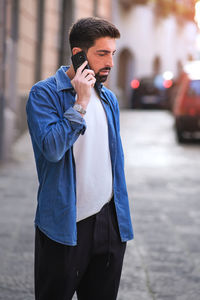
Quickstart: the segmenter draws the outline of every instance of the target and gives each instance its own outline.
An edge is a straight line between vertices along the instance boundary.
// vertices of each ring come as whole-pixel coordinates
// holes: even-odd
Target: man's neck
[[[66,73],[70,79],[71,80],[74,78],[75,74],[74,69],[72,65],[70,65],[70,67],[66,72]]]

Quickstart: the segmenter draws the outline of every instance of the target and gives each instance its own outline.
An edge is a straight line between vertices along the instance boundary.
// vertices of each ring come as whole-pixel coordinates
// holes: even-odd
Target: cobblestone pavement
[[[199,175],[200,163],[200,156],[199,145],[188,144],[183,146],[177,145],[174,137],[172,116],[168,113],[163,111],[121,111],[121,130],[123,143],[125,151],[125,164],[131,210],[135,232],[135,240],[128,243],[124,264],[118,300],[198,300],[200,295],[200,207],[199,197],[200,193]],[[37,179],[29,137],[26,133],[16,144],[13,153],[13,160],[0,168],[0,300],[33,300],[33,250],[34,230],[33,223],[36,201]]]
[[[13,156],[13,160],[0,168],[0,300],[33,300],[33,249],[34,229],[33,222],[36,200],[36,192],[37,186],[35,166],[33,160],[32,151],[28,135],[24,135],[15,146]]]

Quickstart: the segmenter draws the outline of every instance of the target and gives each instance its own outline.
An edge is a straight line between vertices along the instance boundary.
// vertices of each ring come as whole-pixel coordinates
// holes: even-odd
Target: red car
[[[175,118],[175,127],[178,141],[181,143],[187,141],[185,140],[191,137],[199,137],[200,131],[200,62],[193,62],[184,67],[184,71],[179,81],[179,87],[176,95],[174,100],[173,111]]]

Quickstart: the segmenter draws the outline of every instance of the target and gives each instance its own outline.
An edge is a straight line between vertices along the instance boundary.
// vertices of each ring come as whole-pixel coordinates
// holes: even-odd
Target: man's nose
[[[111,68],[114,66],[113,58],[112,54],[111,57],[110,55],[107,61],[107,66]]]

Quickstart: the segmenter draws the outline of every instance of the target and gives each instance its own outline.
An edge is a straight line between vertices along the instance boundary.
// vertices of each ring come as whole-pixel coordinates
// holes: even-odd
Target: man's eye
[[[106,54],[99,54],[99,56],[104,56]]]

